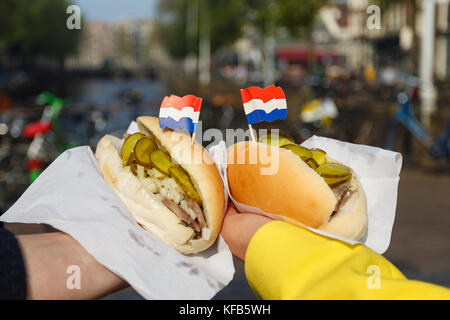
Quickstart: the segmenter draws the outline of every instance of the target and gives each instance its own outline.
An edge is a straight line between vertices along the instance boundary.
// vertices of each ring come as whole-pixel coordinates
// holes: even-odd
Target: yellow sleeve
[[[254,292],[262,299],[450,299],[450,289],[436,285],[419,281],[409,280],[393,265],[383,257],[363,245],[351,245],[316,234],[306,229],[300,228],[281,221],[274,221],[263,226],[254,235],[247,250],[245,260],[245,270],[248,281]]]

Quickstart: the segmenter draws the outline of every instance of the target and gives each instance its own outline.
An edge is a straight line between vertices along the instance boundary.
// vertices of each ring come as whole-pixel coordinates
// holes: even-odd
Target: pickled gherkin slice
[[[334,188],[346,182],[350,179],[351,175],[349,178],[344,178],[346,179],[339,177],[341,178],[324,178],[325,182],[327,183],[330,188]]]
[[[170,155],[163,151],[159,149],[152,151],[150,157],[152,165],[158,169],[161,172],[166,175],[169,175],[169,168],[176,165],[171,161],[171,159]]]
[[[157,149],[157,145],[153,138],[146,136],[137,141],[135,145],[133,154],[135,159],[137,163],[145,167],[150,167],[152,166],[151,157],[151,153]]]
[[[319,166],[319,165],[314,158],[309,158],[311,159],[307,159],[305,162],[313,169],[316,170]]]
[[[122,162],[123,166],[126,166],[128,162],[129,158],[132,153],[137,142],[143,137],[144,137],[144,134],[140,133],[134,133],[127,137],[124,142],[121,150]]]
[[[278,134],[280,135],[273,135],[269,133],[260,137],[258,140],[260,142],[274,146],[281,147],[288,144],[293,144],[295,143],[293,138],[286,134],[280,133]]]
[[[334,187],[349,180],[351,177],[351,169],[346,166],[339,163],[324,163],[316,169],[316,172],[323,177],[326,182],[330,187]]]
[[[312,157],[317,164],[319,166],[327,162],[326,152],[320,149],[316,149],[316,148],[314,149],[310,149],[310,150],[312,153]]]
[[[129,166],[131,171],[132,172],[134,176],[138,176],[138,170],[137,166],[138,166],[135,160],[134,155],[133,153],[132,153],[129,158],[126,164],[126,166]]]
[[[126,164],[124,165],[127,166],[128,166],[135,163],[135,160],[133,152],[129,157]]]
[[[322,176],[330,177],[332,178],[337,177],[341,177],[350,176],[351,174],[351,169],[346,166],[342,164],[334,162],[330,162],[322,165],[317,169],[317,172]]]
[[[201,198],[199,196],[189,176],[186,171],[182,168],[178,166],[173,166],[169,168],[169,176],[173,178],[185,193],[188,196],[198,204],[201,206],[202,204]]]
[[[306,162],[310,159],[312,158],[312,152],[307,148],[294,144],[286,144],[288,145],[283,145],[281,148],[289,150],[298,156],[304,161]]]
[[[134,162],[133,161],[130,165],[130,169],[134,176],[137,176],[138,175],[137,164]]]

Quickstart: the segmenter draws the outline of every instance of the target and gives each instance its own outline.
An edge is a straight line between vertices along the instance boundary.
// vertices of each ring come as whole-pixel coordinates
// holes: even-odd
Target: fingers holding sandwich
[[[225,241],[229,247],[232,254],[244,262],[246,252],[251,239],[258,229],[267,223],[274,221],[267,217],[260,215],[249,213],[240,213],[238,214],[233,204],[230,202],[225,215],[222,228],[221,234]]]

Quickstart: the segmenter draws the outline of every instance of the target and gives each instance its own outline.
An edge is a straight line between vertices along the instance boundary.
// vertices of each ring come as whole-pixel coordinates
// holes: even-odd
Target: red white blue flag
[[[190,132],[194,132],[199,119],[202,101],[202,99],[193,95],[187,95],[183,97],[179,97],[175,95],[171,95],[170,97],[166,96],[163,100],[161,104],[159,116],[159,124],[162,129],[167,127],[175,130],[178,129],[182,129]]]
[[[257,87],[249,87],[248,89],[240,89],[242,101],[247,119],[249,125],[259,122],[264,121],[270,122],[278,119],[285,120],[287,113],[287,105],[285,96],[283,90],[279,87],[273,85],[264,89]]]

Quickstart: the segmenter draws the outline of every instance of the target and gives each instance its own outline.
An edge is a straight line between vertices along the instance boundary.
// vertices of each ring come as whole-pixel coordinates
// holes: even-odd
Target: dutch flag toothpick
[[[252,124],[259,122],[266,121],[271,122],[278,119],[285,120],[287,113],[287,107],[286,98],[282,89],[273,85],[266,88],[255,87],[255,86],[240,90],[243,105],[252,138],[255,141],[253,134]]]
[[[162,129],[167,127],[175,130],[178,129],[182,129],[192,133],[195,133],[196,126],[199,120],[200,111],[201,109],[202,99],[193,95],[186,95],[183,97],[179,97],[175,95],[171,95],[170,97],[166,96],[163,100],[160,107],[159,120],[160,128]]]

